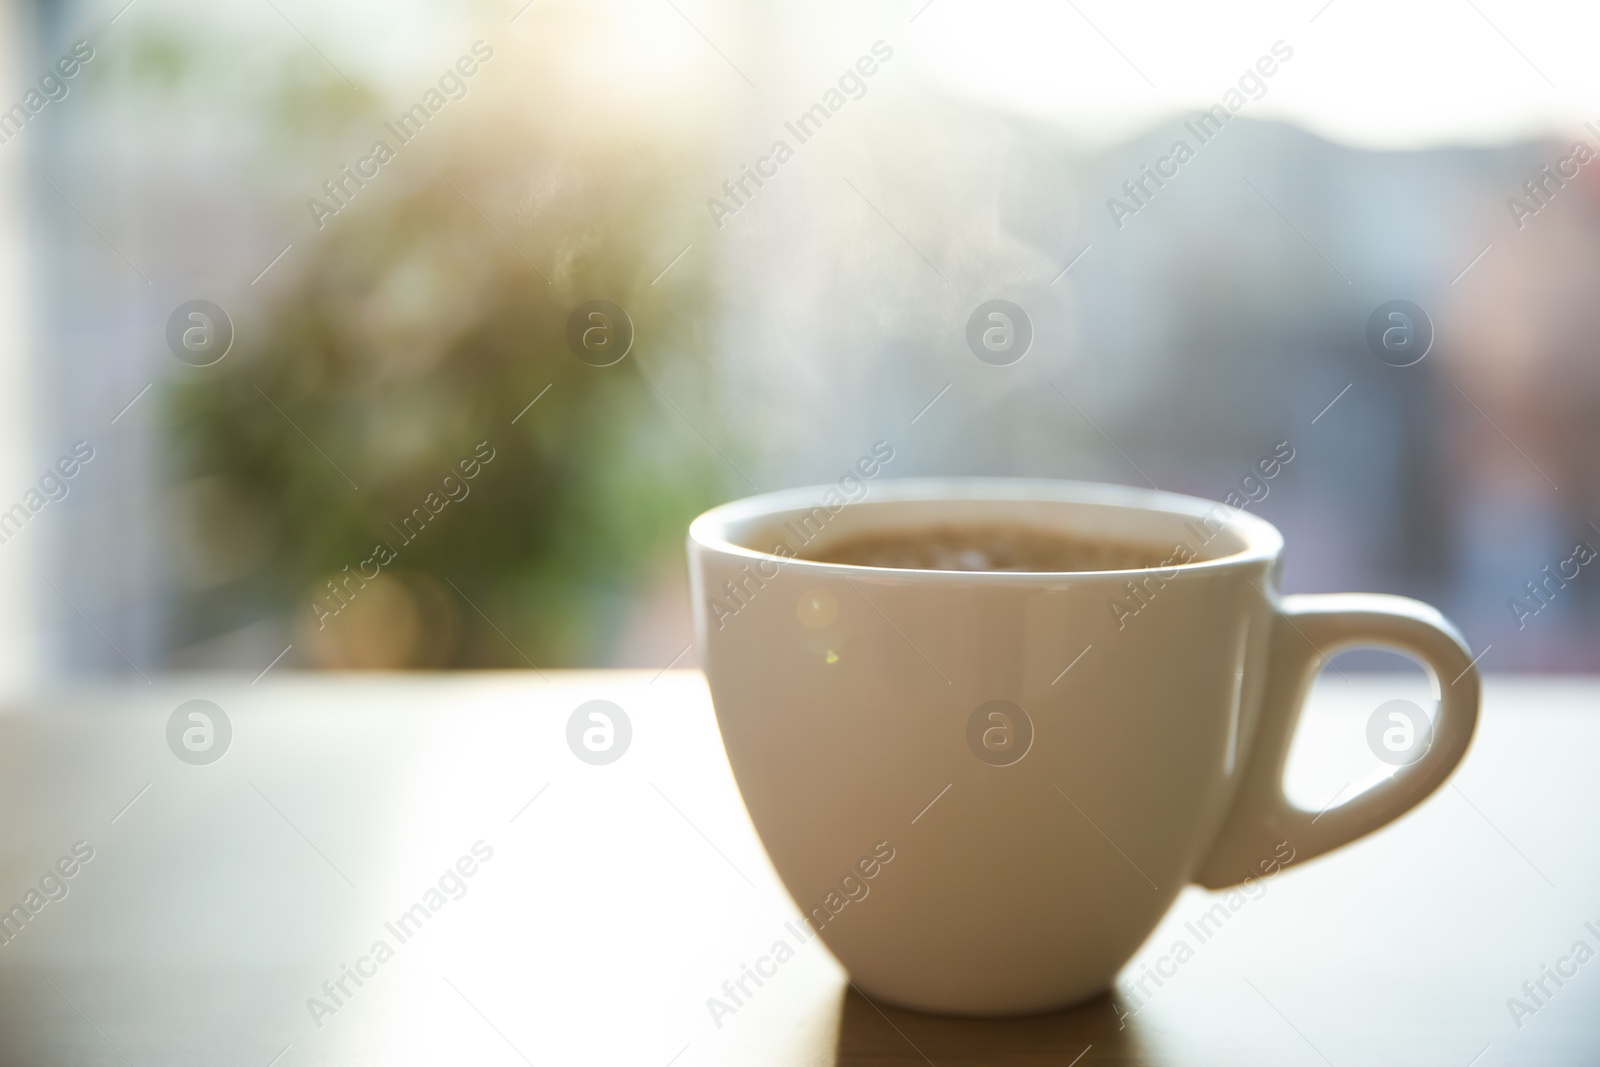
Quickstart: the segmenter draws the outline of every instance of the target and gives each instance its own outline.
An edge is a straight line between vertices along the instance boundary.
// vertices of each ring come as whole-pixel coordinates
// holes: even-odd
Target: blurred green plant
[[[170,470],[189,491],[190,565],[204,574],[178,604],[176,645],[228,631],[269,615],[282,618],[311,661],[337,667],[577,665],[596,662],[612,639],[620,603],[635,600],[665,559],[677,566],[687,520],[716,499],[724,467],[663,395],[691,414],[708,383],[700,324],[712,321],[711,260],[704,250],[679,262],[661,285],[650,284],[675,249],[700,189],[694,140],[576,123],[553,101],[534,109],[474,88],[478,96],[447,109],[318,233],[297,239],[268,307],[236,317],[237,341],[226,359],[173,385],[166,399]],[[614,367],[594,368],[567,351],[564,328],[572,308],[595,297],[615,301],[629,311],[637,330],[632,352]],[[434,495],[482,441],[495,456],[412,540],[401,537],[402,520]],[[392,101],[338,119],[353,131],[330,171],[366,151]],[[378,577],[348,580],[381,542],[396,554]],[[293,83],[294,107],[300,111],[304,86]]]

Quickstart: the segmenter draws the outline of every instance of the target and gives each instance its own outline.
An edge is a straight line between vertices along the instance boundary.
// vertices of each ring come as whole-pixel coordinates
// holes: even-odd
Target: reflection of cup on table
[[[1461,637],[1432,607],[1399,597],[1359,594],[1280,597],[1276,591],[1282,535],[1263,519],[1192,497],[1112,486],[1035,480],[957,479],[875,483],[871,497],[850,505],[819,505],[824,489],[791,490],[735,502],[703,514],[690,528],[689,550],[699,642],[727,754],[753,822],[788,889],[863,992],[922,1010],[978,1014],[1022,1013],[1067,1005],[1101,993],[1189,882],[1219,889],[1337,847],[1388,823],[1437,788],[1464,754],[1476,724],[1479,684]],[[1306,689],[1326,656],[1351,645],[1391,646],[1424,662],[1442,693],[1428,750],[1377,787],[1319,816],[1291,807],[1281,790],[1285,760]],[[895,852],[857,901],[844,903],[839,880],[882,841]]]

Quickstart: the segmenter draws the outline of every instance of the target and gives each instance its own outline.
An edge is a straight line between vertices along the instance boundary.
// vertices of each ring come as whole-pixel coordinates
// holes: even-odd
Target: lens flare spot
[[[823,588],[812,588],[801,595],[797,602],[796,613],[802,625],[813,630],[822,630],[829,626],[838,618],[838,603],[832,592]]]

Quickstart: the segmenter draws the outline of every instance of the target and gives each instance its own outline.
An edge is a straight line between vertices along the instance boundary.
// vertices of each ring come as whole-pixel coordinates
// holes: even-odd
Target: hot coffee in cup
[[[1090,539],[1059,530],[1019,525],[936,525],[918,529],[869,531],[804,547],[799,557],[812,560],[878,568],[960,571],[1074,572],[1156,568],[1164,558],[1164,550],[1140,543]]]
[[[1013,1014],[1062,1007],[1102,993],[1187,884],[1230,887],[1290,854],[1297,863],[1356,839],[1404,813],[1441,784],[1464,753],[1476,723],[1479,683],[1460,635],[1431,606],[1384,595],[1280,596],[1277,587],[1282,536],[1262,518],[1195,498],[1121,487],[1035,480],[960,479],[880,482],[859,503],[819,504],[825,490],[791,490],[727,504],[703,515],[690,526],[689,551],[699,645],[728,757],[755,827],[786,886],[861,991],[911,1008],[965,1014]],[[1355,799],[1317,815],[1292,807],[1281,789],[1285,761],[1304,695],[1326,656],[1353,645],[1386,645],[1419,659],[1443,684],[1428,753]],[[833,909],[839,873],[881,842],[895,851],[865,900]]]

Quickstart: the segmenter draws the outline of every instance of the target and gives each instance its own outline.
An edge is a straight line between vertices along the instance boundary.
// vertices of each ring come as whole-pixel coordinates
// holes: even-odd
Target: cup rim
[[[798,509],[821,506],[822,496],[838,485],[824,484],[773,491],[731,501],[708,510],[692,521],[688,531],[689,545],[755,561],[775,561],[779,566],[849,576],[914,577],[920,580],[995,581],[1123,578],[1157,572],[1164,574],[1223,569],[1276,560],[1283,548],[1283,536],[1273,524],[1240,508],[1196,496],[1120,484],[1054,479],[994,477],[910,477],[873,480],[868,497],[843,507],[866,502],[1017,501],[1118,506],[1162,513],[1194,520],[1223,512],[1223,527],[1239,537],[1243,547],[1225,555],[1166,566],[1112,570],[1054,571],[971,571],[878,567],[801,558],[752,549],[728,537],[731,525]]]

